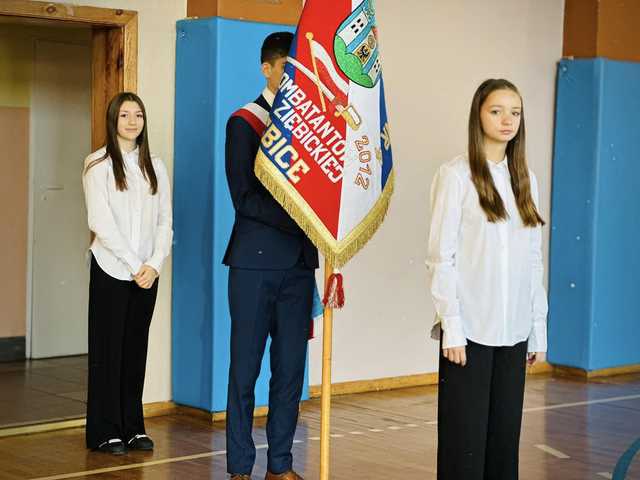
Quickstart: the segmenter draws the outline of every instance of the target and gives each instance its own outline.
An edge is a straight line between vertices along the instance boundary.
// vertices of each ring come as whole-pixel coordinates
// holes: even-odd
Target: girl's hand
[[[448,348],[443,349],[443,354],[445,358],[454,363],[465,367],[467,361],[466,356],[466,349],[465,345],[460,347],[456,347]]]
[[[529,352],[527,355],[527,362],[529,366],[533,366],[535,364],[539,362],[543,362],[547,359],[546,358],[545,352]]]
[[[148,265],[144,264],[141,268],[139,272],[133,277],[138,286],[144,289],[148,289],[152,287],[152,286],[159,274],[154,268]]]

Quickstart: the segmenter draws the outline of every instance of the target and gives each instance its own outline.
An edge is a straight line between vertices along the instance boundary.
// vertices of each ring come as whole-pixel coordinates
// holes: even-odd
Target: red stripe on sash
[[[265,123],[249,110],[242,108],[234,113],[233,116],[237,116],[243,118],[253,129],[260,138],[266,129]]]

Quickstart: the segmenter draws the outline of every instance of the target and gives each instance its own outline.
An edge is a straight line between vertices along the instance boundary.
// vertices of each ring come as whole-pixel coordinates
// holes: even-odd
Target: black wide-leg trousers
[[[145,374],[149,329],[157,295],[158,281],[149,289],[142,289],[135,282],[118,280],[104,272],[92,256],[90,279],[89,304],[89,368],[86,437],[87,448],[95,448],[109,439],[119,438],[126,442],[135,435],[145,433],[142,403],[142,397]]]
[[[508,347],[490,347],[469,341],[466,349],[467,363],[464,367],[452,363],[443,356],[441,348],[439,368],[438,417],[438,480],[518,480],[519,447],[526,367],[527,341]]]

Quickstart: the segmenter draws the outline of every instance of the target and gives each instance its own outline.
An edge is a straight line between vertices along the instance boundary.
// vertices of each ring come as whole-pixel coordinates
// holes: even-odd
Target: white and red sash
[[[266,110],[261,106],[253,101],[238,110],[232,115],[244,119],[252,128],[259,137],[261,137],[266,129],[267,123],[269,119],[269,111]]]

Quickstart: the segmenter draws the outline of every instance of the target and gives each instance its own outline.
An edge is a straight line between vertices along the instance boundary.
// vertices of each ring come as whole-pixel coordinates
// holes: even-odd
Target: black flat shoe
[[[150,437],[145,434],[138,434],[131,438],[127,443],[127,448],[131,450],[137,450],[150,451],[154,449],[154,444]]]
[[[95,451],[114,455],[122,455],[126,453],[126,449],[124,444],[121,439],[115,438],[104,442],[97,447],[92,450]]]

